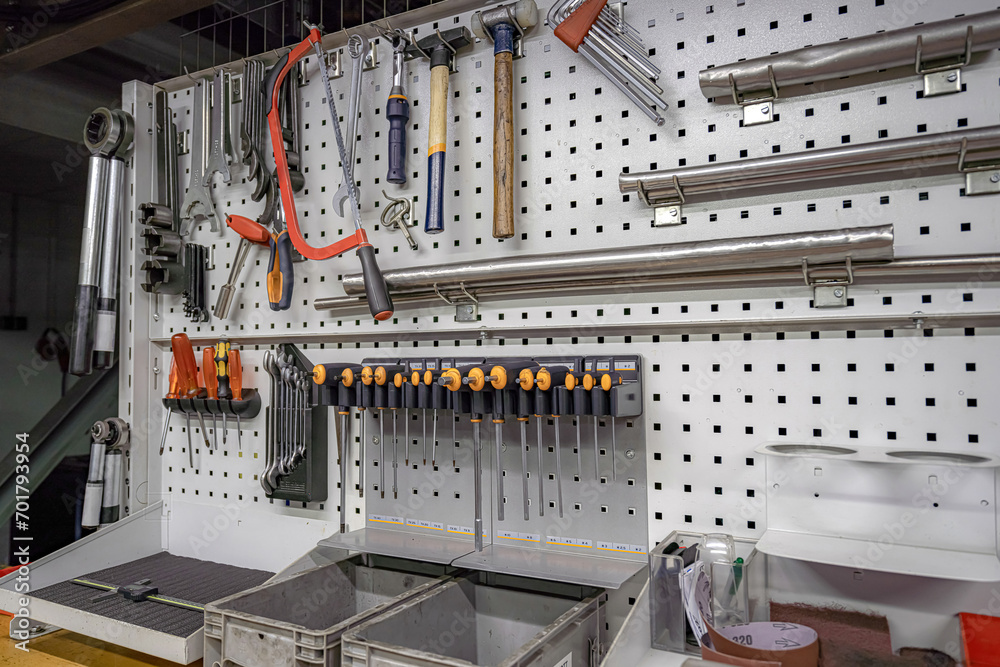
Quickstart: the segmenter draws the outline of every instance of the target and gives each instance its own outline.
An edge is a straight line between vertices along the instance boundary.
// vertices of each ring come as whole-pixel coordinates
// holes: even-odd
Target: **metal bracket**
[[[344,74],[344,70],[342,64],[342,50],[337,50],[333,51],[327,51],[324,56],[325,63],[328,71],[328,76],[331,80],[341,78]]]
[[[649,197],[642,182],[637,182],[637,191],[641,200],[645,205],[654,209],[653,227],[662,227],[674,226],[682,224],[682,206],[685,201],[684,193],[679,183],[678,177],[673,175],[673,184],[676,191],[676,197],[653,201]]]
[[[11,618],[9,628],[9,637],[18,642],[29,641],[37,638],[60,630],[61,628],[48,624],[39,622],[32,619],[21,616]],[[25,630],[23,621],[27,620],[27,630]]]
[[[924,81],[924,89],[923,94],[925,98],[961,92],[962,87],[961,76],[961,68],[968,65],[971,61],[973,36],[973,26],[969,24],[966,35],[965,49],[960,61],[932,67],[925,67],[922,61],[922,35],[918,35],[916,44],[915,67],[917,73],[923,75]]]
[[[806,285],[813,288],[813,308],[825,308],[846,307],[848,303],[848,286],[853,283],[853,277],[852,260],[848,255],[845,259],[844,269],[846,275],[842,278],[830,278],[818,279],[811,276],[807,259],[803,259],[802,264],[803,275]],[[830,268],[828,265],[822,268]]]
[[[242,102],[243,96],[243,87],[244,75],[237,76],[236,74],[230,76],[230,100],[231,104]]]
[[[772,66],[768,64],[768,76],[770,84],[770,91],[750,98],[747,97],[747,93],[741,93],[737,88],[734,76],[730,73],[729,82],[734,103],[743,108],[743,126],[749,126],[770,123],[774,120],[774,102],[778,97],[778,88]]]
[[[965,174],[966,178],[965,194],[968,196],[994,194],[1000,194],[1000,164],[989,162],[985,162],[977,164],[971,164],[967,162],[968,143],[966,138],[963,138],[960,150],[958,165],[959,172]]]
[[[368,50],[364,57],[362,71],[369,71],[378,68],[379,64],[378,53],[378,44],[374,41],[370,41]]]
[[[434,287],[434,291],[437,296],[447,304],[455,307],[456,311],[455,318],[455,322],[474,322],[478,321],[479,311],[479,300],[469,292],[463,283],[459,283],[459,288],[464,296],[468,298],[470,303],[454,301],[450,299],[440,292],[437,284],[435,282]]]
[[[190,151],[190,137],[191,129],[185,129],[184,131],[177,134],[177,155],[187,155]]]

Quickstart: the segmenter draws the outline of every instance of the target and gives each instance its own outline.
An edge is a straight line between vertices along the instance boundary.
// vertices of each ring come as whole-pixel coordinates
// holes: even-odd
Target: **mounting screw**
[[[996,183],[1000,182],[1000,172],[992,174],[990,178],[991,182]]]
[[[635,458],[636,455],[635,450],[631,449],[627,449],[625,452],[625,457],[630,460]]]
[[[672,217],[677,217],[678,213],[677,209],[672,207],[669,211],[669,215]]]
[[[760,110],[762,114],[766,115],[770,113],[770,107],[766,104],[762,106]]]
[[[947,79],[948,82],[953,83],[957,81],[958,77],[958,73],[953,71],[948,74]]]
[[[373,436],[372,439],[372,443],[377,446],[379,444],[379,440],[378,436]]]
[[[844,292],[843,288],[835,288],[833,292],[833,294],[837,299],[841,298],[844,296]]]

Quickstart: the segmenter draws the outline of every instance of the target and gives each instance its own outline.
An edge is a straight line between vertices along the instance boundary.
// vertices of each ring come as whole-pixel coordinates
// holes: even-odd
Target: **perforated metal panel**
[[[298,508],[266,500],[253,477],[263,465],[263,417],[245,423],[242,453],[231,434],[227,448],[201,455],[200,469],[188,467],[183,420],[174,415],[163,458],[138,452],[154,445],[164,415],[158,406],[172,333],[183,331],[204,344],[224,334],[242,348],[247,386],[267,385],[260,355],[280,342],[297,342],[314,362],[392,355],[641,354],[645,363],[644,428],[648,495],[648,547],[676,528],[760,537],[767,528],[770,497],[767,457],[754,450],[766,442],[998,454],[996,330],[972,327],[1000,309],[1000,294],[990,269],[966,284],[851,286],[845,309],[816,311],[807,285],[772,289],[633,292],[626,290],[590,297],[546,296],[483,302],[477,323],[455,323],[453,306],[401,309],[387,322],[314,310],[314,298],[341,295],[340,276],[360,270],[355,256],[297,264],[293,307],[283,314],[268,311],[262,283],[267,257],[254,249],[228,320],[195,325],[184,319],[179,298],[161,296],[155,304],[136,288],[138,253],[130,238],[125,287],[129,292],[122,398],[135,422],[149,416],[150,438],[137,437],[131,475],[144,486],[129,502],[148,502],[165,493],[173,500],[171,535],[178,553],[261,567],[337,529],[336,460],[331,456],[331,500]],[[740,111],[728,100],[706,101],[698,89],[697,72],[706,66],[991,9],[987,2],[943,3],[863,0],[805,6],[796,3],[732,0],[723,3],[633,1],[625,7],[626,18],[640,30],[658,66],[670,105],[665,126],[657,128],[598,73],[539,24],[525,40],[525,58],[514,62],[517,237],[503,242],[492,239],[492,48],[482,42],[460,53],[450,83],[445,232],[432,237],[415,230],[420,249],[412,253],[398,233],[378,228],[382,191],[416,197],[417,220],[424,220],[429,75],[425,63],[409,62],[406,84],[411,101],[406,187],[385,184],[387,124],[383,112],[392,69],[387,48],[380,42],[380,67],[365,74],[358,166],[364,220],[383,269],[481,259],[893,223],[896,257],[983,254],[1000,250],[996,198],[963,196],[963,177],[925,178],[688,206],[681,227],[652,228],[652,211],[617,189],[618,172],[724,162],[996,124],[1000,54],[984,53],[963,70],[963,93],[921,100],[922,79],[912,72],[885,72],[792,90],[777,101],[777,123],[740,128]],[[350,229],[350,222],[331,213],[330,198],[340,183],[338,158],[314,58],[307,59],[301,105],[305,190],[295,201],[310,242],[325,246]],[[937,501],[944,510],[969,512],[975,525],[996,525],[994,475],[976,473],[961,501],[946,494]],[[214,303],[238,244],[234,234],[212,234],[204,224],[191,237],[215,251],[208,303]],[[217,211],[257,217],[244,172],[234,164],[233,184],[213,186]],[[190,79],[166,82],[179,131],[190,129]],[[238,504],[238,517],[219,540],[189,541],[228,503]],[[149,192],[148,160],[138,159],[129,210]],[[469,23],[469,11],[433,24],[398,26],[421,33]],[[149,127],[148,90],[135,92],[137,126]],[[349,492],[350,528],[363,526],[365,505]],[[348,102],[349,76],[332,82],[342,114]],[[916,489],[900,486],[894,501],[905,506]],[[865,489],[846,486],[833,491],[864,498]],[[143,159],[150,150],[141,130],[136,144]],[[529,530],[543,534],[551,525],[534,519]],[[180,156],[183,184],[191,156]],[[814,516],[826,510],[824,488]],[[440,495],[433,502],[466,502]],[[876,525],[859,538],[878,536]]]

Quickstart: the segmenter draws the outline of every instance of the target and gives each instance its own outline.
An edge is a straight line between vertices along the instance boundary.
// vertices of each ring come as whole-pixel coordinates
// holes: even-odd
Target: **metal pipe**
[[[103,241],[101,245],[98,303],[96,316],[94,345],[95,355],[94,366],[99,369],[108,369],[113,365],[116,339],[118,282],[120,261],[119,252],[121,225],[121,205],[124,195],[125,162],[120,158],[114,156],[110,161]]]
[[[783,191],[811,189],[854,183],[914,178],[958,172],[963,156],[963,147],[968,158],[978,161],[1000,159],[1000,124],[984,128],[848,146],[672,170],[619,174],[619,188],[622,193],[640,192],[653,207],[662,201],[691,203],[739,198]]]
[[[104,237],[103,228],[105,224],[110,162],[106,156],[92,155],[89,159],[88,177],[78,281],[71,338],[69,372],[75,375],[90,375],[92,367],[95,321],[99,291],[98,284],[100,267],[101,245]]]
[[[805,260],[811,265],[841,262],[848,255],[855,261],[892,260],[893,225],[873,227],[786,234],[566,253],[557,253],[465,262],[435,266],[392,270],[384,273],[388,287],[395,292],[429,291],[462,285],[470,289],[480,286],[517,285],[522,291],[531,283],[575,282],[600,276],[602,280],[625,279],[629,282],[655,276],[680,275],[711,270],[729,271],[798,266]],[[365,294],[362,273],[345,275],[342,284],[347,295]]]
[[[801,268],[747,271],[711,272],[672,276],[654,276],[606,280],[598,278],[586,281],[537,283],[528,285],[504,285],[479,287],[474,291],[478,300],[497,299],[537,292],[568,297],[620,291],[641,292],[670,290],[760,288],[805,285]],[[911,258],[882,263],[851,263],[855,284],[885,284],[976,281],[987,282],[1000,282],[1000,254],[973,256]],[[362,311],[368,309],[364,297],[342,296],[317,299],[313,304],[317,310],[340,311]],[[441,298],[432,291],[395,295],[394,299],[409,307],[426,306],[441,302]],[[819,267],[809,270],[815,279],[837,278],[843,276],[843,268]],[[444,289],[442,295],[459,299],[461,292]]]
[[[971,27],[971,53],[1000,48],[1000,9],[841,41],[827,43],[702,70],[699,74],[699,85],[706,98],[731,99],[733,94],[730,78],[739,92],[771,90],[770,70],[779,89],[793,85],[822,81],[897,67],[921,65],[917,61],[918,37],[920,41],[920,60],[924,63],[951,57],[962,57],[966,50],[966,42]]]

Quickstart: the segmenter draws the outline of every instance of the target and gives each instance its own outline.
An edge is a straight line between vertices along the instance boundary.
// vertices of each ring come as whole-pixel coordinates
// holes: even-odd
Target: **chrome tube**
[[[771,90],[770,70],[779,89],[792,85],[829,80],[903,66],[916,67],[918,42],[920,38],[920,59],[923,64],[948,58],[960,58],[966,53],[967,39],[971,40],[970,53],[1000,48],[1000,9],[931,23],[817,45],[706,69],[699,72],[699,83],[705,98],[733,99],[730,78],[739,92]]]
[[[654,276],[680,275],[709,271],[731,271],[781,267],[799,267],[805,259],[811,265],[840,262],[849,255],[854,262],[888,260],[893,258],[893,225],[693,242],[492,259],[386,271],[383,276],[392,293],[429,291],[462,285],[471,290],[480,286],[517,285],[523,291],[528,284],[591,281],[598,276],[603,280],[624,279],[629,282]],[[361,273],[345,275],[342,284],[347,295],[364,295],[364,281]]]
[[[124,186],[125,164],[121,158],[113,157],[110,161],[103,241],[101,245],[97,308],[95,328],[94,349],[95,353],[94,366],[99,369],[108,369],[113,365],[116,339],[118,282],[120,262],[119,252],[121,229],[121,209],[124,196]]]
[[[733,199],[780,191],[812,189],[828,186],[922,177],[958,172],[964,148],[966,161],[1000,160],[1000,124],[984,128],[848,146],[671,170],[619,174],[619,190],[625,193],[642,192],[651,205],[683,199],[685,203]]]
[[[110,159],[101,155],[92,155],[89,159],[88,177],[78,281],[70,346],[69,372],[75,375],[89,375],[92,370],[95,328],[95,317],[98,303],[100,262],[106,215],[108,186],[110,171]]]

